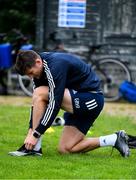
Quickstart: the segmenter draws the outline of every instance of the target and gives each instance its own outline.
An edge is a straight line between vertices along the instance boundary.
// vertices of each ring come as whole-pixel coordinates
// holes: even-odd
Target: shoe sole
[[[40,153],[35,153],[33,152],[29,153],[25,153],[18,151],[12,151],[14,152],[9,152],[8,155],[20,157],[23,156],[42,156],[42,154]]]
[[[25,153],[17,151],[12,151],[14,152],[9,152],[8,155],[14,156],[18,156],[18,157],[22,156],[26,156],[28,154],[26,153]]]

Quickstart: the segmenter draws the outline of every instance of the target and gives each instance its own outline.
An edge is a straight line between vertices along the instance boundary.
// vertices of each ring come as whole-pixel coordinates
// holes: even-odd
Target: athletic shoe
[[[130,149],[136,149],[136,136],[130,135],[128,133],[128,138],[129,136],[128,141],[128,145]]]
[[[8,154],[12,156],[29,156],[31,155],[36,156],[34,155],[38,156],[42,156],[42,151],[41,147],[39,151],[31,150],[27,150],[25,147],[25,143],[24,145],[20,147],[17,151],[9,152]]]
[[[116,132],[117,136],[117,139],[114,147],[118,150],[123,157],[128,157],[130,154],[130,152],[128,144],[128,136],[124,130],[119,130],[121,131]]]

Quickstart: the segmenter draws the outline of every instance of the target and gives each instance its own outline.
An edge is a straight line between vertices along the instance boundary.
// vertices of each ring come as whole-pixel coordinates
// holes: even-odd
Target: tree
[[[35,30],[36,14],[36,0],[0,0],[0,33],[7,33],[13,29],[18,29],[22,31],[22,33],[26,34],[27,35],[31,35],[31,37],[34,41],[35,34]]]

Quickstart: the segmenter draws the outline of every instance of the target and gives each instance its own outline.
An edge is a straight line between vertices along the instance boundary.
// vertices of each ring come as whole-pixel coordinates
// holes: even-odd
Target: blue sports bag
[[[134,83],[127,81],[123,81],[125,82],[122,82],[119,88],[119,92],[123,97],[125,99],[129,101],[130,102],[136,103],[136,85]]]

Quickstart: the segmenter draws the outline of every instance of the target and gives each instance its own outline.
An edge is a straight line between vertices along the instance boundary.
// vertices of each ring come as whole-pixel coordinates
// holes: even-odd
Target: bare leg
[[[31,130],[30,128],[24,142],[26,148],[29,149],[35,148],[37,151],[37,148],[40,148],[41,140],[39,139],[36,140],[35,138],[31,145],[29,140],[30,140],[32,136],[33,138],[33,132],[38,125],[40,120],[42,117],[46,108],[47,103],[48,99],[48,88],[44,86],[42,86],[40,87],[35,89],[34,93],[33,94],[33,99],[32,103],[33,107],[33,115],[32,113],[33,121],[32,119],[33,126]],[[36,143],[35,147],[33,144],[35,144]],[[34,142],[34,141],[38,141],[36,142],[38,143]]]
[[[37,126],[38,126],[39,122],[43,115],[45,111],[47,105],[48,97],[48,88],[45,88],[46,87],[41,88],[40,86],[40,88],[36,88],[33,95],[33,103],[32,101],[33,107],[33,129],[34,131]],[[44,90],[43,92],[43,88],[44,88]]]
[[[24,144],[27,140],[32,134],[34,129],[38,126],[39,121],[43,114],[45,110],[46,106],[47,103],[46,103],[45,99],[42,98],[43,94],[43,91],[42,90],[43,88],[38,88],[36,89],[35,90],[33,94],[32,104],[33,108],[33,115],[32,113],[33,121],[33,126],[32,130],[31,127],[28,131],[28,133],[25,139]],[[44,96],[47,100],[48,91],[47,93],[48,89],[46,88],[44,88],[44,92]],[[45,92],[47,95],[45,96]]]
[[[84,134],[79,131],[76,127],[70,126],[65,126],[60,140],[59,147],[58,149],[60,153],[71,153],[82,152],[86,152],[97,148],[100,147],[99,138],[86,138]]]

